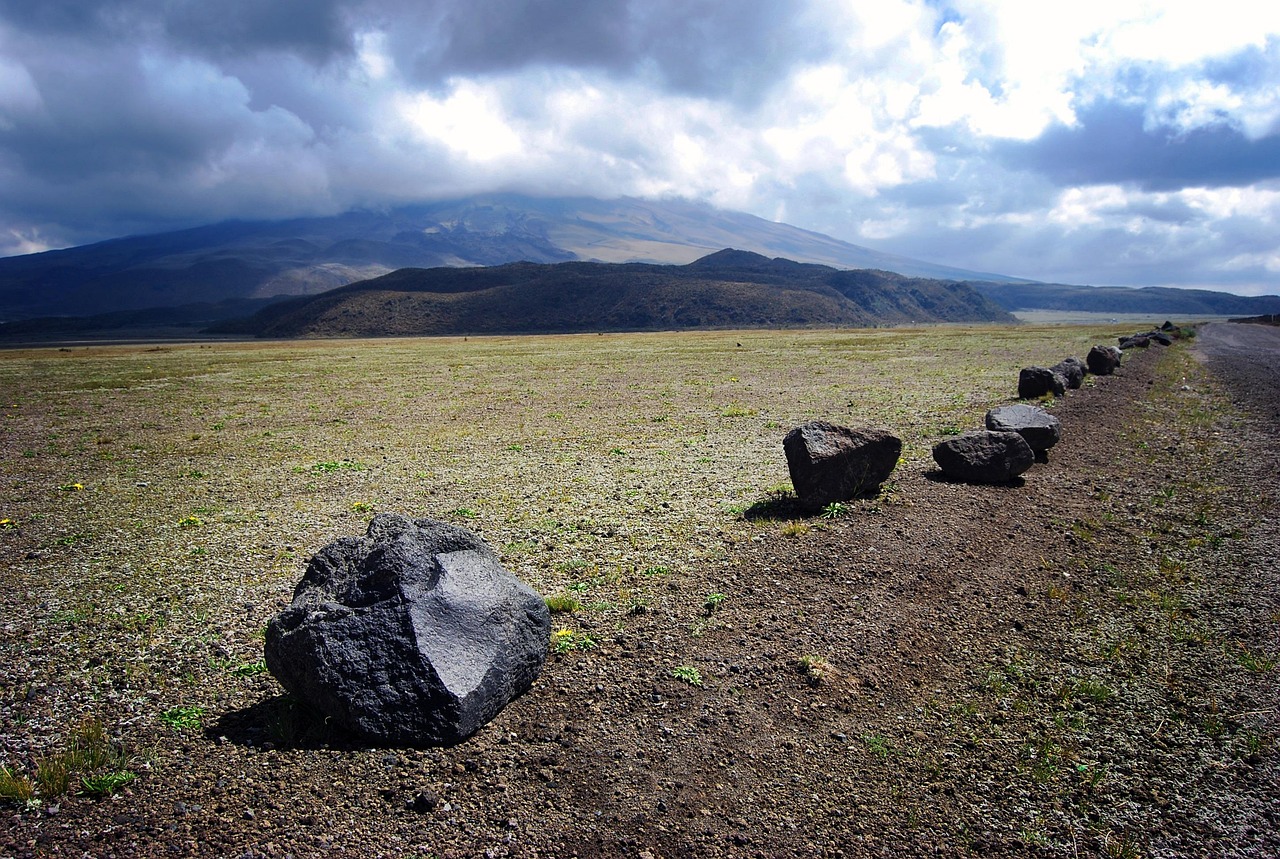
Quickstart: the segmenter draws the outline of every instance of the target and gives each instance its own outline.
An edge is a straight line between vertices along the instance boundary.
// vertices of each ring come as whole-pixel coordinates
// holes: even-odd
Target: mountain
[[[1009,311],[1031,310],[1089,311],[1102,313],[1195,316],[1248,316],[1280,313],[1280,296],[1273,295],[1249,297],[1207,290],[1158,287],[1101,287],[1038,283],[1008,283],[972,282],[973,289]]]
[[[1013,317],[960,282],[916,278],[880,271],[839,269],[725,249],[682,266],[629,263],[514,263],[484,268],[405,269],[315,295],[272,304],[249,318],[215,326],[218,333],[264,337],[341,337],[543,333],[723,328],[866,327],[885,324],[949,322],[1011,322]]]
[[[270,222],[232,222],[162,234],[115,239],[92,245],[0,259],[0,321],[50,316],[82,316],[203,303],[230,308],[234,302],[292,295],[309,295],[406,267],[489,266],[518,261],[549,263],[578,260],[685,264],[726,246],[833,267],[882,269],[918,277],[1004,281],[1003,276],[971,272],[881,253],[790,226],[689,202],[565,198],[543,199],[511,195],[497,195],[401,208],[385,212],[359,211],[332,217]]]

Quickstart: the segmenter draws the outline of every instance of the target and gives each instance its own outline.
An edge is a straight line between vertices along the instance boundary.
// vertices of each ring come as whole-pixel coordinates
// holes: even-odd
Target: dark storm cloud
[[[1003,142],[992,147],[997,158],[1009,166],[1042,174],[1063,187],[1096,184],[1131,184],[1149,191],[1166,191],[1192,187],[1238,187],[1280,177],[1280,133],[1251,141],[1240,131],[1224,122],[1183,132],[1169,127],[1144,127],[1144,112],[1141,106],[1106,102],[1079,111],[1077,127],[1053,126],[1033,142]]]
[[[0,18],[32,33],[80,37],[92,41],[111,39],[158,39],[179,48],[213,56],[242,54],[263,50],[294,52],[318,62],[351,51],[351,39],[341,1],[335,0],[141,0],[0,0]]]
[[[797,60],[820,61],[832,51],[826,32],[806,25],[794,3],[777,0],[743,3],[709,2],[705,0],[471,0],[397,9],[397,26],[389,31],[395,50],[418,83],[437,84],[452,75],[480,75],[506,72],[533,65],[601,70],[619,76],[639,75],[668,90],[752,102],[783,76]],[[385,16],[392,10],[389,3],[370,8]]]

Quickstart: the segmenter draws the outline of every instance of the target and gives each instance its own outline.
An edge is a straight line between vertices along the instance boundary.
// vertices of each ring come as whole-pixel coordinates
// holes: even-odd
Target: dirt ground
[[[679,586],[715,596],[696,617],[673,616],[661,604],[630,615],[622,629],[600,629],[596,649],[552,654],[537,684],[471,740],[449,749],[369,749],[307,721],[277,698],[223,713],[206,731],[154,762],[149,786],[100,801],[70,796],[54,807],[5,808],[0,856],[637,856],[1272,856],[1280,854],[1280,768],[1276,662],[1280,657],[1280,534],[1277,530],[1280,329],[1212,324],[1190,343],[1128,355],[1123,369],[1055,405],[1064,439],[1015,486],[971,486],[945,482],[926,466],[900,473],[879,497],[853,502],[842,517],[797,520],[793,529],[757,536],[727,560],[706,563]],[[792,517],[783,501],[746,514]],[[590,616],[577,616],[574,628],[592,633]]]

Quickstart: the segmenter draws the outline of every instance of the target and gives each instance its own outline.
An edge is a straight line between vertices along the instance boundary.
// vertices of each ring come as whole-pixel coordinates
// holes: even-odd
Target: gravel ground
[[[837,518],[796,518],[782,499],[747,510],[748,524],[772,516],[780,527],[746,528],[732,550],[688,564],[680,578],[654,572],[654,596],[617,618],[584,611],[555,619],[587,646],[552,654],[538,683],[470,741],[450,749],[364,749],[299,711],[238,651],[225,656],[243,670],[230,690],[215,696],[199,731],[159,731],[148,714],[171,700],[163,682],[137,704],[149,668],[143,655],[107,686],[86,686],[140,778],[108,798],[78,795],[6,806],[0,856],[737,856],[1272,856],[1280,854],[1277,677],[1280,634],[1276,515],[1277,334],[1212,324],[1194,343],[1129,355],[1124,368],[1055,405],[1065,438],[1015,486],[979,487],[942,482],[926,462],[908,461],[880,497],[855,502]],[[32,682],[12,663],[3,672],[5,758],[49,753],[65,733],[41,725],[43,702],[72,691]],[[4,619],[5,649],[43,667],[74,660],[77,671],[103,658],[33,629],[15,612]],[[121,616],[118,641],[134,626],[141,655],[148,621]]]

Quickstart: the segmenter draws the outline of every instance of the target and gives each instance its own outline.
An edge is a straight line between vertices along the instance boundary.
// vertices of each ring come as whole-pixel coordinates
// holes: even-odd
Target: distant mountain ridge
[[[489,195],[378,212],[358,211],[332,217],[270,222],[232,222],[154,235],[123,238],[75,248],[0,259],[0,321],[49,316],[80,316],[192,304],[263,299],[283,295],[309,295],[405,267],[490,266],[519,261],[549,263],[578,260],[685,264],[723,247],[736,247],[766,255],[845,268],[885,269],[913,276],[952,279],[1007,280],[1003,276],[972,272],[877,252],[788,225],[684,201],[600,200],[589,198],[535,198],[512,195]]]
[[[727,249],[682,266],[629,263],[568,262],[551,264],[521,262],[486,268],[405,269],[313,296],[273,303],[250,318],[219,324],[217,333],[275,338],[554,333],[732,328],[868,327],[877,325],[950,322],[1013,322],[1012,316],[962,282],[907,277],[883,271],[845,270]]]
[[[1144,313],[1162,315],[1201,316],[1242,316],[1280,313],[1280,295],[1244,296],[1207,290],[1160,287],[1103,287],[1037,283],[1006,283],[972,282],[972,286],[980,293],[1010,311],[1033,310],[1083,311],[1122,314]]]
[[[603,200],[588,198],[540,198],[498,193],[382,211],[356,211],[336,216],[273,222],[229,222],[156,235],[128,237],[75,248],[0,259],[0,341],[32,342],[83,337],[178,337],[195,334],[210,324],[251,314],[264,305],[292,296],[307,296],[407,268],[499,266],[520,261],[543,264],[576,261],[686,265],[728,246],[776,259],[847,269],[870,269],[912,277],[971,282],[979,292],[1007,310],[1039,309],[1168,315],[1252,316],[1280,312],[1280,296],[1244,297],[1210,291],[1159,288],[1089,287],[1035,283],[994,274],[968,271],[881,253],[791,226],[687,201]]]

